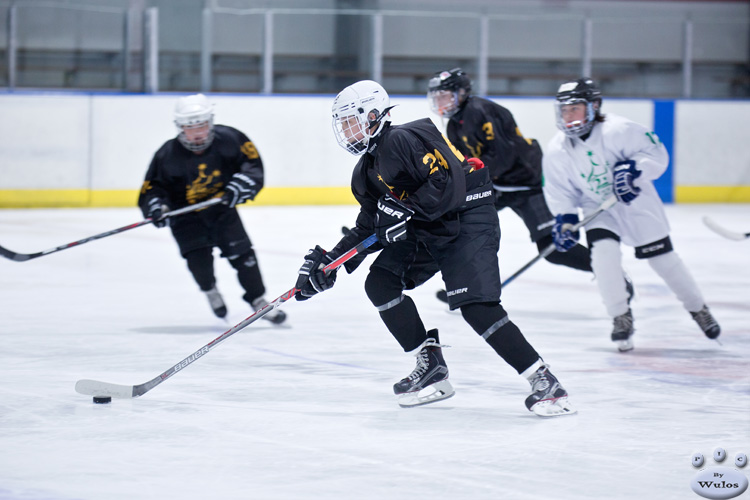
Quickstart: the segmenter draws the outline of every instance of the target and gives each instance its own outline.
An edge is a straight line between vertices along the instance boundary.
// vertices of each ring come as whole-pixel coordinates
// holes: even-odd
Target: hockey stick
[[[729,230],[719,225],[712,219],[705,215],[702,220],[707,227],[715,232],[720,235],[726,238],[737,241],[741,241],[745,239],[750,238],[750,232],[746,233],[737,232]]]
[[[154,222],[152,219],[148,218],[142,221],[92,236],[47,250],[31,254],[17,253],[0,246],[0,255],[16,262],[22,262],[43,256],[80,245],[88,242],[110,236]],[[221,198],[213,198],[206,201],[168,212],[162,216],[159,220],[169,217],[173,217],[205,208],[222,202]]]
[[[507,279],[502,282],[501,288],[506,286],[524,272],[540,260],[545,258],[554,252],[556,248],[554,244],[550,244],[545,248],[536,256]],[[582,227],[589,223],[603,212],[615,205],[617,202],[617,198],[613,196],[612,197],[604,201],[597,209],[571,228],[571,232],[577,231]]]
[[[133,398],[141,396],[191,364],[217,346],[225,340],[290,299],[294,296],[298,289],[292,288],[224,333],[151,380],[139,385],[129,386],[84,379],[77,382],[75,388],[77,393],[93,396],[109,396],[115,398]],[[378,241],[377,236],[373,234],[329,264],[322,271],[327,272],[335,270],[347,261]]]

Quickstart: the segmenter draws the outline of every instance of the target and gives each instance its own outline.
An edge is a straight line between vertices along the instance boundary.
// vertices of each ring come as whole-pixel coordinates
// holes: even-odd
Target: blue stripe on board
[[[670,162],[667,169],[663,175],[653,182],[663,202],[671,204],[674,200],[673,169],[674,124],[675,118],[675,104],[673,100],[654,100],[654,131],[665,146],[669,154]]]

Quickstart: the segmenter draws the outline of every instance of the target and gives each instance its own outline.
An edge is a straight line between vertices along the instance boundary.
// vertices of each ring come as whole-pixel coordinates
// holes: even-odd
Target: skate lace
[[[429,347],[436,347],[440,348],[445,347],[450,347],[450,346],[437,343],[434,339],[428,338],[417,353],[416,356],[417,365],[407,379],[411,381],[419,379],[426,373],[429,368]]]
[[[621,315],[614,318],[614,326],[616,331],[629,331],[632,327],[633,321],[632,316],[626,313]]]
[[[208,298],[211,307],[215,309],[224,306],[223,300],[220,294],[216,289],[213,289],[205,292]]]
[[[714,327],[718,326],[718,324],[708,310],[705,307],[696,313],[692,313],[695,320],[704,331],[708,330]]]
[[[547,390],[550,386],[550,381],[547,375],[547,369],[546,367],[537,371],[531,382],[532,392],[542,392]]]

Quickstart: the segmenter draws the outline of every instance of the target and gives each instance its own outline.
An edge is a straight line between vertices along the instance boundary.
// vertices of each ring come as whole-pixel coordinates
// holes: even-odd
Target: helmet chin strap
[[[374,120],[370,120],[368,123],[368,135],[369,133],[369,129],[370,129],[377,125],[380,125],[381,121],[396,105],[392,106],[390,106],[384,109]]]

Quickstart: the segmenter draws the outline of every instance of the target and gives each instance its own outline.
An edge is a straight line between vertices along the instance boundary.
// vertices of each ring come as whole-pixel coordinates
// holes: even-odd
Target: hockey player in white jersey
[[[603,302],[614,323],[611,338],[622,352],[633,349],[633,318],[624,284],[620,243],[634,247],[636,259],[645,259],[676,295],[708,338],[715,339],[720,335],[720,328],[710,312],[698,287],[684,263],[673,249],[669,234],[670,229],[662,203],[652,182],[665,172],[669,161],[667,150],[655,134],[639,124],[619,116],[601,113],[601,93],[594,81],[588,78],[563,83],[557,92],[555,105],[558,126],[560,130],[550,142],[543,158],[544,194],[550,209],[557,214],[552,233],[557,251],[565,251],[577,243],[580,235],[569,230],[578,220],[578,208],[586,216],[614,194],[619,202],[587,225],[586,233],[591,252],[592,266]]]

